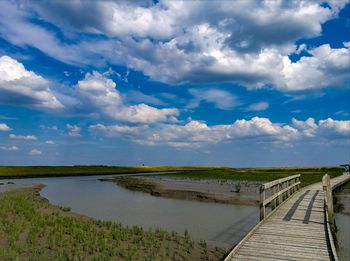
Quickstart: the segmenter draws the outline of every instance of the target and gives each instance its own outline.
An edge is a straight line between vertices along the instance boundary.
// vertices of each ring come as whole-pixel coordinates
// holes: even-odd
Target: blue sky
[[[120,1],[1,1],[0,6],[0,165],[61,165],[84,164],[133,165],[220,165],[242,167],[275,166],[337,165],[350,160],[350,55],[350,1]]]

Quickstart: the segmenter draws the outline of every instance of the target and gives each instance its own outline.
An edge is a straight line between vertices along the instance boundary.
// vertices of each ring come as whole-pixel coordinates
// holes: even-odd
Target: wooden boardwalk
[[[321,182],[316,184],[303,188],[297,192],[278,207],[249,232],[247,236],[236,246],[226,258],[225,261],[232,260],[257,260],[261,261],[268,260],[337,260],[331,233],[328,225],[326,211],[324,206],[325,196]],[[350,180],[350,175],[344,175],[331,179],[331,185],[332,189]]]

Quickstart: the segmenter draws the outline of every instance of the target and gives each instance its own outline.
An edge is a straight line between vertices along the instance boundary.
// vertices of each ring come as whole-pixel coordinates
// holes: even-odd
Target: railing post
[[[282,195],[279,195],[278,198],[278,205],[282,203],[283,201]],[[278,192],[280,192],[281,188],[281,184],[279,183],[277,187]]]
[[[328,219],[332,229],[334,230],[335,229],[334,214],[333,201],[332,194],[332,190],[330,180],[330,178],[328,174],[325,174],[322,180],[323,188],[324,193],[325,191],[325,201],[328,212]]]
[[[271,204],[271,208],[272,210],[276,208],[277,204],[277,198],[276,198],[272,200]],[[277,185],[276,185],[272,187],[272,196],[276,194],[276,189]]]
[[[260,221],[264,219],[265,217],[265,208],[264,204],[265,196],[265,192],[264,185],[261,185],[260,190]]]

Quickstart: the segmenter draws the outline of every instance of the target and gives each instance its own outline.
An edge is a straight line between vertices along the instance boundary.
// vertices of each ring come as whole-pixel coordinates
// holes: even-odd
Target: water
[[[341,213],[337,213],[335,214],[335,218],[336,224],[338,229],[336,234],[338,245],[338,252],[337,250],[338,257],[340,261],[346,261],[350,260],[350,216]]]
[[[259,221],[258,212],[258,208],[253,206],[245,206],[231,205],[164,198],[152,196],[146,193],[129,191],[111,182],[102,182],[97,179],[109,176],[93,176],[83,177],[79,176],[77,177],[63,177],[47,178],[25,179],[12,179],[16,184],[39,183],[46,185],[40,194],[49,200],[51,204],[62,206],[70,206],[73,212],[104,220],[109,220],[119,222],[126,225],[137,225],[147,228],[160,228],[181,233],[187,228],[193,238],[198,240],[202,239],[213,244],[224,247],[231,247],[240,241],[249,230]]]

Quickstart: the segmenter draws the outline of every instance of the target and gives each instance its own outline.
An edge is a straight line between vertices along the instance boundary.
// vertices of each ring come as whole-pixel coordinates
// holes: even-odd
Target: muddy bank
[[[258,195],[260,183],[248,181],[243,181],[207,180],[196,180],[176,178],[167,176],[157,177],[153,176],[151,177],[139,176],[137,177],[116,177],[112,179],[105,179],[102,181],[112,181],[125,188],[135,191],[140,191],[148,193],[154,196],[159,196],[163,197],[181,199],[211,202],[230,204],[253,205],[258,205]]]
[[[40,184],[17,184],[11,181],[5,181],[7,182],[1,181],[0,182],[0,193],[14,190],[18,189],[27,188],[34,188],[40,187]]]
[[[350,187],[349,189],[347,185],[346,187],[336,191],[333,198],[334,200],[334,204],[335,212],[341,213],[346,215],[350,216]]]

